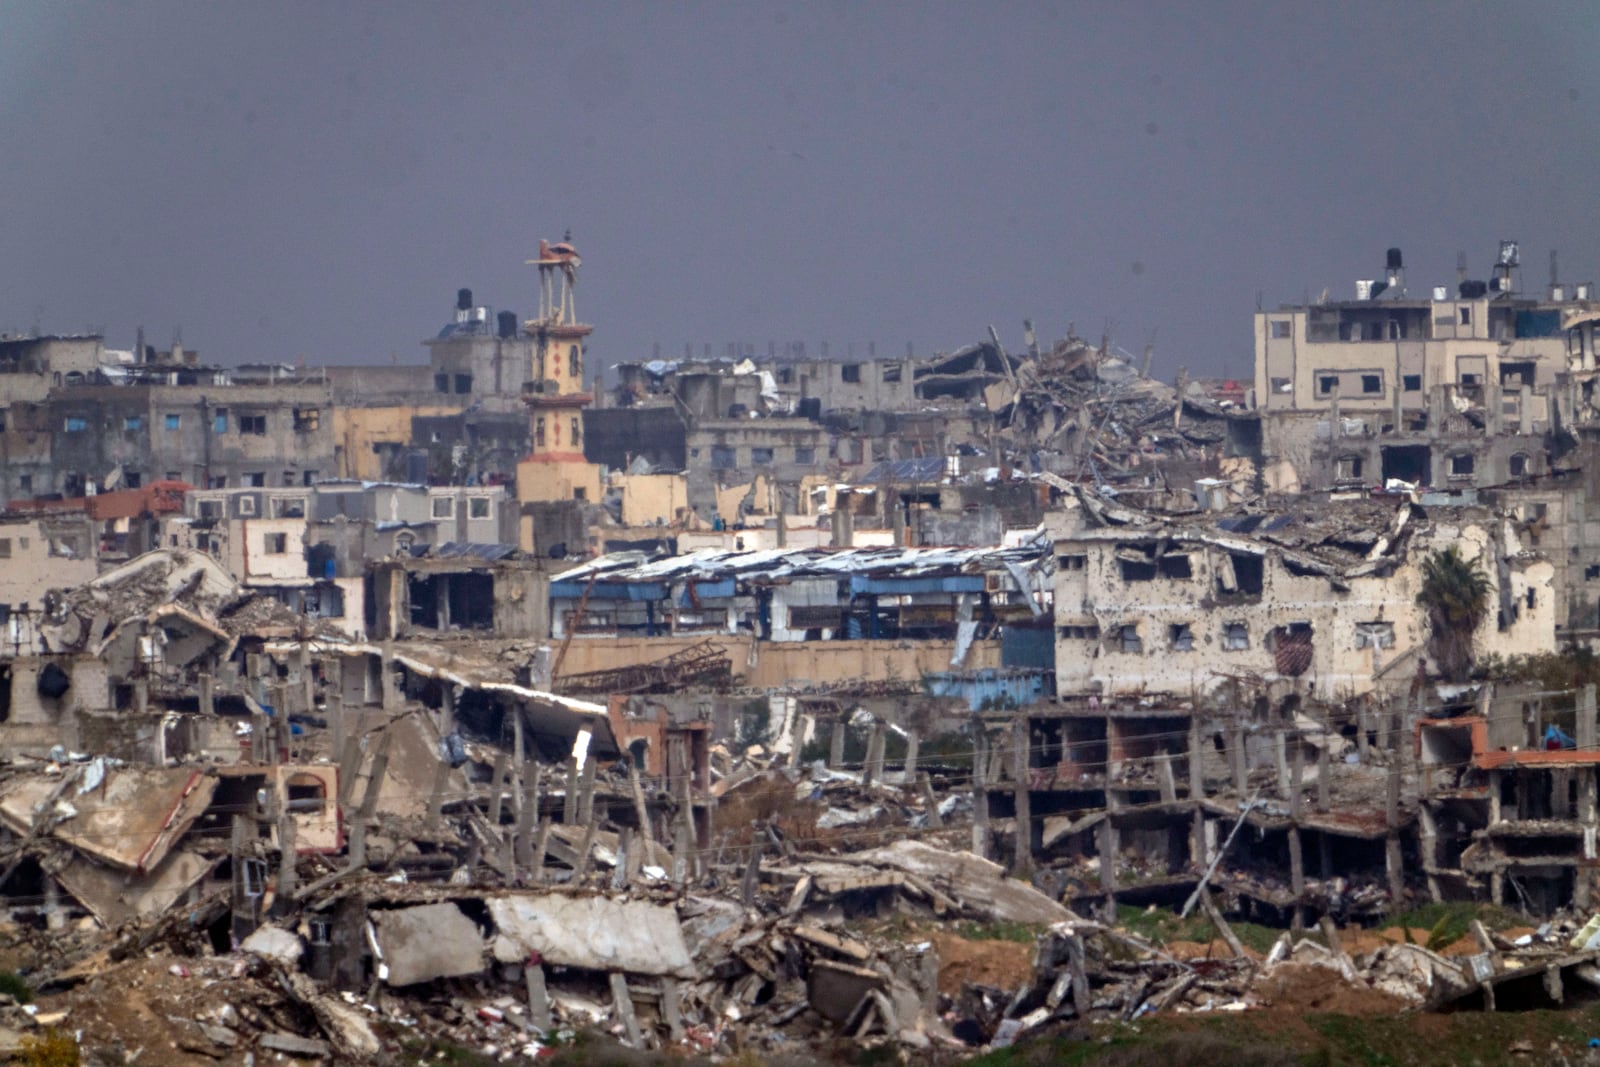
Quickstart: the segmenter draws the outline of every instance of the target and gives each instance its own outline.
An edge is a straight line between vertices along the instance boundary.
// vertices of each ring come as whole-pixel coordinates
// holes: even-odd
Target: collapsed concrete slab
[[[598,897],[544,894],[497,897],[486,901],[497,931],[490,947],[498,963],[521,963],[537,952],[549,964],[663,976],[692,977],[694,973],[677,914],[669,907],[645,902]]]
[[[485,967],[483,932],[458,906],[449,902],[371,912],[371,920],[376,930],[375,945],[381,961],[387,968],[385,982],[391,986],[405,986],[439,978],[475,974]]]

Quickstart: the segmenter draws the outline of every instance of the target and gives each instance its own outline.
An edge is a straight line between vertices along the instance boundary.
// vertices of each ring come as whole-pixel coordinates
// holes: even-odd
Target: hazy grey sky
[[[218,361],[418,362],[463,285],[491,306],[531,313],[536,239],[571,229],[585,260],[578,301],[601,363],[682,353],[684,343],[804,341],[925,352],[978,340],[992,321],[1013,345],[1027,316],[1051,339],[1070,323],[1136,351],[1153,338],[1159,373],[1249,373],[1252,310],[1381,273],[1384,248],[1403,246],[1412,290],[1453,281],[1458,249],[1484,277],[1498,238],[1521,239],[1527,284],[1546,284],[1548,249],[1559,248],[1565,281],[1600,279],[1600,3],[1232,2],[723,4],[105,3],[0,0],[0,330],[104,328],[113,347],[130,347],[136,325],[164,345],[174,332]]]

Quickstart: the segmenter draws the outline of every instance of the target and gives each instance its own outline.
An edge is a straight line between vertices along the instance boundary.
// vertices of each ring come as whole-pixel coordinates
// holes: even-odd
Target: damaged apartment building
[[[139,343],[134,351],[110,351],[99,336],[0,338],[0,458],[4,458],[0,495],[7,501],[54,494],[71,498],[159,481],[182,482],[202,487],[303,486],[334,473],[332,392],[324,374],[277,367],[226,368],[200,363],[197,351],[176,344],[167,352]]]
[[[1518,243],[1502,241],[1488,282],[1468,278],[1463,255],[1456,284],[1414,295],[1407,287],[1402,250],[1388,249],[1383,278],[1357,281],[1354,299],[1330,300],[1255,313],[1255,401],[1262,420],[1265,481],[1268,488],[1283,491],[1382,486],[1396,482],[1439,490],[1475,489],[1533,480],[1549,473],[1560,385],[1569,365],[1568,318],[1594,300],[1592,284],[1566,285],[1553,276],[1546,292],[1536,295],[1522,289]]]

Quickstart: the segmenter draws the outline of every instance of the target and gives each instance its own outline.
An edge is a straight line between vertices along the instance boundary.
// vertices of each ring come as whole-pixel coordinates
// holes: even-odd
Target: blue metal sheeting
[[[850,576],[850,587],[852,594],[868,594],[891,595],[923,593],[951,593],[984,592],[985,580],[982,574],[972,575],[925,576],[904,578],[855,575]]]
[[[966,673],[934,673],[923,675],[924,684],[931,696],[964,698],[970,711],[989,710],[1023,706],[1054,696],[1054,672],[1035,670],[1005,670],[985,669]]]
[[[590,593],[590,599],[641,601],[666,600],[669,596],[669,589],[664,583],[619,583],[597,582]],[[582,598],[586,582],[558,582],[551,584],[550,598],[576,600]]]

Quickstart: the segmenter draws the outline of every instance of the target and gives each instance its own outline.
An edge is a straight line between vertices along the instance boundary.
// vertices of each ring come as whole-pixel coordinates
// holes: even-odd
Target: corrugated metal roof
[[[510,558],[520,551],[515,545],[463,542],[448,542],[432,547],[428,552],[429,558],[468,558],[495,561]]]

